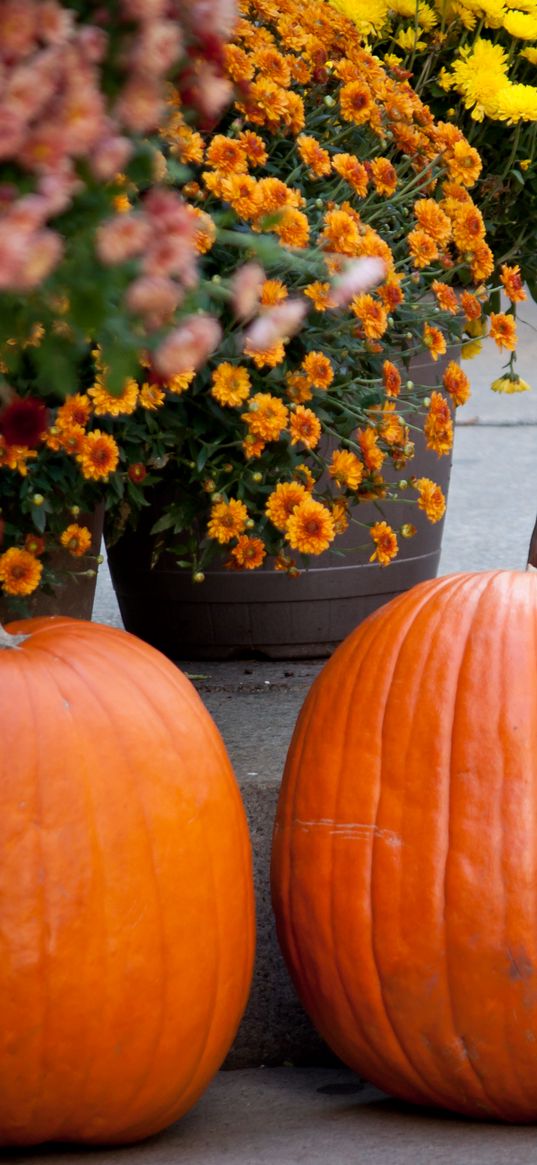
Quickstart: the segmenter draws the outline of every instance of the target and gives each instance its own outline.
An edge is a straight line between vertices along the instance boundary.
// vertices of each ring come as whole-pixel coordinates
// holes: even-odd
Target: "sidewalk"
[[[254,661],[194,664],[182,661],[183,670],[198,678],[193,680],[222,733],[249,809],[253,843],[264,878],[258,878],[259,959],[251,1001],[227,1065],[236,1069],[220,1072],[192,1113],[157,1139],[125,1150],[103,1151],[96,1159],[102,1165],[128,1160],[131,1165],[301,1165],[503,1165],[537,1165],[537,1129],[474,1123],[439,1114],[424,1114],[383,1097],[346,1070],[335,1066],[298,1005],[277,949],[270,916],[267,881],[272,819],[273,791],[279,780],[296,715],[321,662],[279,664]],[[519,373],[534,386],[534,392],[503,398],[491,392],[488,384],[501,373],[502,359],[493,346],[465,366],[475,386],[471,401],[460,411],[440,573],[504,567],[523,570],[537,508],[537,331],[519,324],[522,346]],[[4,1155],[3,1160],[49,1165],[87,1165],[91,1158],[81,1151],[46,1151]],[[99,581],[94,619],[122,626],[108,574],[104,568]],[[295,1067],[240,1067],[241,1063],[275,1064],[274,1028],[292,1033],[284,1058]],[[522,305],[520,315],[537,329],[537,309]]]

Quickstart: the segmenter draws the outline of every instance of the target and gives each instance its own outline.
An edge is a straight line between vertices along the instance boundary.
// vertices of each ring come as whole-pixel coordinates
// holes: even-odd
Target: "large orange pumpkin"
[[[159,653],[127,633],[82,622],[57,618],[10,625],[28,637],[0,651],[0,1144],[16,1145],[61,1140],[95,1143],[129,1142],[153,1134],[182,1115],[198,1098],[228,1051],[245,1005],[251,977],[254,933],[250,846],[243,806],[221,737],[190,682]]]
[[[442,1106],[473,1116],[529,1121],[537,1119],[537,582],[534,574],[495,572],[445,577],[416,587],[367,619],[335,653],[311,688],[291,742],[278,809],[273,852],[273,898],[280,940],[302,1001],[325,1039],[344,1061],[383,1089],[412,1102]]]

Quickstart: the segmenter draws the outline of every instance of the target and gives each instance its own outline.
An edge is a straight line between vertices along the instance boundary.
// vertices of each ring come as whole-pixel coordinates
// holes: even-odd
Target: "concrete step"
[[[478,1123],[439,1112],[416,1109],[390,1099],[345,1069],[314,1068],[306,1069],[275,1068],[220,1072],[195,1108],[180,1121],[159,1136],[125,1149],[101,1150],[95,1157],[83,1149],[49,1148],[2,1155],[2,1162],[20,1165],[89,1165],[94,1158],[98,1165],[117,1165],[124,1161],[131,1165],[395,1165],[526,1165],[537,1162],[537,1130],[533,1127]]]

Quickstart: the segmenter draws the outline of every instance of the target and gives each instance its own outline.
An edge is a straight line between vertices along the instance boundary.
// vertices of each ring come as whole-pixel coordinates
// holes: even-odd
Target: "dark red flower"
[[[8,445],[19,446],[30,448],[36,448],[47,428],[47,409],[43,402],[35,398],[27,397],[23,398],[14,397],[9,404],[0,411],[0,433]]]
[[[133,483],[138,484],[142,482],[147,475],[147,471],[145,467],[142,463],[132,463],[128,469],[128,476]]]

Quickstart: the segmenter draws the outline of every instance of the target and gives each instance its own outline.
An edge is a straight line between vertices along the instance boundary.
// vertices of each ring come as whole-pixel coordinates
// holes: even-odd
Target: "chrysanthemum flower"
[[[440,456],[445,455],[450,452],[453,442],[453,422],[448,402],[439,392],[434,391],[431,395],[428,413],[424,425],[424,432],[427,447],[435,452]]]
[[[309,496],[308,491],[304,485],[295,481],[278,483],[268,498],[266,505],[266,514],[275,527],[283,532],[286,528],[288,520],[297,505]]]
[[[431,288],[435,296],[437,303],[442,310],[455,315],[459,310],[459,305],[456,293],[452,287],[441,281],[435,279],[432,283]]]
[[[366,167],[352,154],[346,153],[339,153],[333,156],[332,161],[333,169],[351,185],[354,191],[361,197],[365,197],[367,193],[369,178]]]
[[[301,367],[307,378],[311,386],[320,389],[328,389],[334,378],[334,373],[331,361],[324,353],[317,351],[311,351],[302,361]]]
[[[436,523],[444,516],[446,505],[445,498],[440,486],[426,477],[415,480],[414,485],[419,494],[418,507],[423,510],[431,523]]]
[[[326,149],[324,149],[316,139],[309,135],[301,134],[297,140],[297,146],[301,159],[315,177],[322,177],[331,173],[331,164],[330,155]]]
[[[380,469],[385,459],[385,453],[378,447],[378,436],[372,427],[357,431],[357,442],[360,447],[366,468],[370,471],[374,471]]]
[[[361,81],[354,81],[342,86],[339,97],[341,113],[344,120],[360,125],[368,122],[374,109],[374,100],[369,86]]]
[[[415,203],[414,213],[420,227],[438,244],[442,246],[446,245],[451,237],[452,225],[449,218],[434,199],[427,198],[419,200]]]
[[[490,318],[490,335],[497,345],[500,350],[506,349],[512,351],[516,348],[517,342],[516,322],[513,317],[504,313],[491,313]]]
[[[242,367],[233,365],[227,362],[223,362],[212,373],[212,381],[211,394],[222,406],[231,407],[236,407],[244,403],[250,394],[251,381],[248,371]]]
[[[399,395],[402,381],[401,374],[395,365],[389,360],[383,361],[383,383],[387,396],[392,397],[396,397]]]
[[[283,209],[280,219],[273,228],[275,232],[278,236],[282,245],[301,249],[307,247],[309,240],[310,228],[307,216],[302,212],[292,207],[288,206]]]
[[[195,370],[190,371],[178,374],[170,378],[165,384],[166,389],[174,395],[180,395],[188,389],[195,377]]]
[[[250,399],[248,412],[240,414],[248,427],[250,433],[264,441],[278,440],[282,432],[287,428],[289,412],[281,400],[269,393],[256,393]]]
[[[248,519],[248,512],[245,504],[241,500],[231,499],[227,502],[223,501],[216,502],[212,505],[207,529],[210,537],[222,544],[226,544],[243,533]]]
[[[476,320],[480,318],[482,314],[482,305],[474,294],[465,291],[461,293],[461,306],[465,316],[468,321]]]
[[[469,378],[457,362],[451,360],[445,369],[442,382],[445,389],[449,394],[455,406],[461,406],[465,404],[470,396],[470,385]]]
[[[493,381],[491,387],[493,391],[503,394],[511,394],[530,390],[530,384],[518,375],[509,374],[501,377]]]
[[[95,414],[99,416],[112,416],[129,415],[134,412],[138,404],[139,388],[137,382],[132,378],[126,380],[121,392],[117,395],[108,392],[103,383],[98,380],[88,391],[88,395],[91,399]]]
[[[0,583],[5,593],[14,596],[27,596],[33,593],[39,585],[43,570],[42,564],[33,554],[22,548],[11,547],[0,556]]]
[[[24,477],[28,475],[28,467],[27,462],[37,458],[37,451],[24,446],[8,445],[0,433],[0,466],[17,472]]]
[[[75,424],[84,427],[86,426],[91,415],[91,401],[87,394],[83,393],[74,393],[65,400],[58,410],[55,422],[56,426],[61,427],[65,425]]]
[[[408,247],[413,260],[413,265],[418,268],[426,268],[438,258],[439,254],[438,246],[435,240],[422,228],[418,227],[408,233],[407,238]]]
[[[500,278],[507,296],[512,303],[524,301],[527,297],[523,284],[520,268],[518,264],[511,267],[504,264],[501,269]]]
[[[318,445],[322,431],[320,422],[315,413],[311,410],[299,404],[290,414],[289,427],[291,446],[300,443],[309,449],[313,449]]]
[[[283,282],[279,279],[266,279],[261,286],[260,299],[261,306],[273,306],[283,302],[288,296],[288,291]]]
[[[287,522],[286,533],[290,546],[301,553],[317,555],[326,550],[335,537],[334,519],[326,506],[308,496],[295,507]]]
[[[423,341],[425,345],[429,350],[431,357],[435,361],[447,351],[445,335],[438,328],[425,322],[423,330]]]
[[[44,552],[46,547],[46,543],[44,537],[33,533],[26,535],[23,548],[36,557],[40,557]]]
[[[361,251],[361,237],[359,228],[355,219],[345,211],[334,209],[327,212],[324,218],[324,228],[319,239],[320,244],[327,250],[351,257],[357,257]]]
[[[384,306],[368,294],[360,294],[352,299],[350,306],[353,312],[359,320],[364,334],[369,339],[380,339],[386,331],[388,324],[387,314]]]
[[[249,169],[245,150],[241,142],[218,133],[212,139],[206,151],[206,160],[209,165],[223,174],[236,173],[244,173]]]
[[[247,569],[255,569],[262,565],[263,561],[266,556],[266,548],[262,540],[259,538],[240,535],[236,545],[231,551],[232,556],[238,566]]]
[[[245,153],[249,164],[254,167],[264,165],[268,158],[268,154],[263,140],[259,135],[252,131],[244,131],[239,136],[239,141]]]
[[[119,451],[118,446],[114,438],[108,434],[96,429],[85,436],[80,453],[77,456],[77,460],[80,464],[83,476],[89,480],[106,480],[117,467],[119,460]]]
[[[352,490],[356,490],[360,484],[363,476],[364,468],[360,460],[354,453],[349,450],[340,449],[334,451],[328,469],[329,474],[341,488]]]
[[[140,389],[138,400],[138,406],[149,411],[155,411],[164,405],[166,398],[165,394],[159,386],[153,383],[145,382]]]
[[[377,561],[382,566],[386,566],[396,555],[399,549],[397,537],[393,529],[384,521],[375,523],[371,528],[370,533],[371,537],[375,545],[375,549],[369,560],[370,562]]]
[[[47,428],[48,420],[48,414],[45,404],[41,400],[31,397],[21,397],[15,396],[0,412],[0,433],[7,445],[23,447],[30,449],[37,448]]]
[[[395,192],[398,184],[398,177],[394,166],[388,159],[381,157],[373,159],[370,165],[370,169],[374,185],[377,193],[389,197]]]
[[[64,530],[60,536],[60,543],[73,557],[81,557],[87,553],[91,546],[92,540],[92,536],[88,528],[72,523]]]

